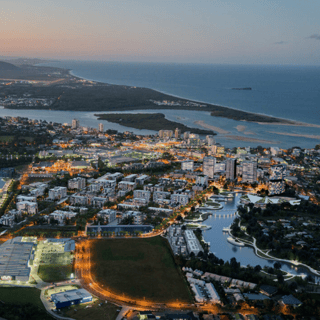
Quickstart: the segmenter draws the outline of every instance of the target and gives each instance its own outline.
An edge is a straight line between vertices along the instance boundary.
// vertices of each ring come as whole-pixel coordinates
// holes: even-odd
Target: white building
[[[255,161],[243,161],[242,164],[242,182],[253,183],[255,183],[257,180],[257,162]]]
[[[136,200],[136,198],[145,199],[147,203],[148,202],[150,201],[151,193],[150,191],[142,190],[134,190],[134,191],[133,195]]]
[[[79,128],[80,123],[78,119],[73,119],[72,122],[72,129],[76,129]]]
[[[65,187],[56,187],[54,188],[49,190],[49,197],[47,197],[51,200],[58,200],[66,197],[67,195],[67,188]]]
[[[106,223],[107,219],[109,224],[110,223],[111,223],[116,220],[116,218],[117,212],[115,210],[109,209],[104,209],[106,210],[101,210],[97,215],[98,217],[102,217]]]
[[[18,211],[27,213],[31,215],[33,215],[37,213],[38,211],[38,206],[37,202],[24,201],[20,201],[16,203],[16,206]]]
[[[203,174],[208,176],[209,178],[213,179],[215,170],[214,172],[216,161],[217,160],[213,157],[204,157],[203,160]]]
[[[189,198],[188,195],[184,194],[176,193],[171,195],[171,204],[178,204],[183,206],[187,204],[189,202]]]
[[[118,188],[121,190],[127,191],[134,190],[136,186],[136,183],[135,182],[121,181],[120,183],[119,181]]]
[[[190,160],[186,160],[188,161],[182,161],[181,164],[181,169],[185,171],[193,171],[194,169],[194,161]]]
[[[104,127],[103,123],[99,123],[99,132],[104,132]]]
[[[200,251],[204,252],[200,244],[193,231],[191,230],[186,230],[184,234],[184,237],[187,244],[187,247],[189,254],[192,252],[197,256]]]
[[[204,175],[200,175],[196,177],[196,184],[198,185],[202,185],[207,187],[208,185],[208,176]]]
[[[76,189],[80,190],[85,188],[86,186],[86,179],[81,177],[76,177],[78,178],[70,179],[68,182],[68,188],[71,189]]]

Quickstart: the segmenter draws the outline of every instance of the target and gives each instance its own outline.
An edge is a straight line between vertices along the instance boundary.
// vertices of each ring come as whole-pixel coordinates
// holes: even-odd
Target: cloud
[[[314,34],[310,36],[307,38],[310,39],[320,40],[320,34]]]
[[[288,42],[284,41],[280,41],[278,42],[274,42],[274,44],[279,45],[285,44]]]

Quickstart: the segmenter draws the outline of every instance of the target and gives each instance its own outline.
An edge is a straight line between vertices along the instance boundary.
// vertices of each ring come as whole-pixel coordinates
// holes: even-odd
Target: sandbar
[[[291,133],[279,132],[269,131],[269,133],[277,134],[282,135],[297,137],[301,137],[305,138],[316,139],[320,140],[320,135],[316,135],[300,134]]]
[[[278,141],[274,141],[259,139],[246,137],[233,135],[226,135],[225,137],[229,139],[230,140],[235,140],[249,142],[260,143],[273,144],[277,144],[281,143]]]
[[[230,132],[219,127],[213,126],[208,124],[201,120],[194,121],[194,123],[198,125],[199,125],[204,128],[211,130],[212,130],[221,134],[226,134],[230,133]]]

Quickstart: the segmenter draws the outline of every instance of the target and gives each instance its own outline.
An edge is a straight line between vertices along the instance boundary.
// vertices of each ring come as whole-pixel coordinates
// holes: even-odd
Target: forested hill
[[[18,71],[20,68],[10,63],[5,62],[1,61],[0,62],[0,72],[5,71]]]

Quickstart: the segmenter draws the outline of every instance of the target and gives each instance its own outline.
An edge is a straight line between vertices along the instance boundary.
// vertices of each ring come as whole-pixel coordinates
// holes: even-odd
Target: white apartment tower
[[[99,132],[104,132],[104,127],[103,123],[99,123]]]
[[[242,182],[253,183],[255,183],[257,180],[257,162],[253,161],[244,161],[242,164]]]
[[[79,126],[80,124],[78,119],[73,119],[72,122],[72,129],[76,129],[80,127]]]
[[[216,162],[216,159],[213,157],[204,157],[203,160],[203,174],[208,176],[208,177],[212,179],[214,176],[214,170]]]

